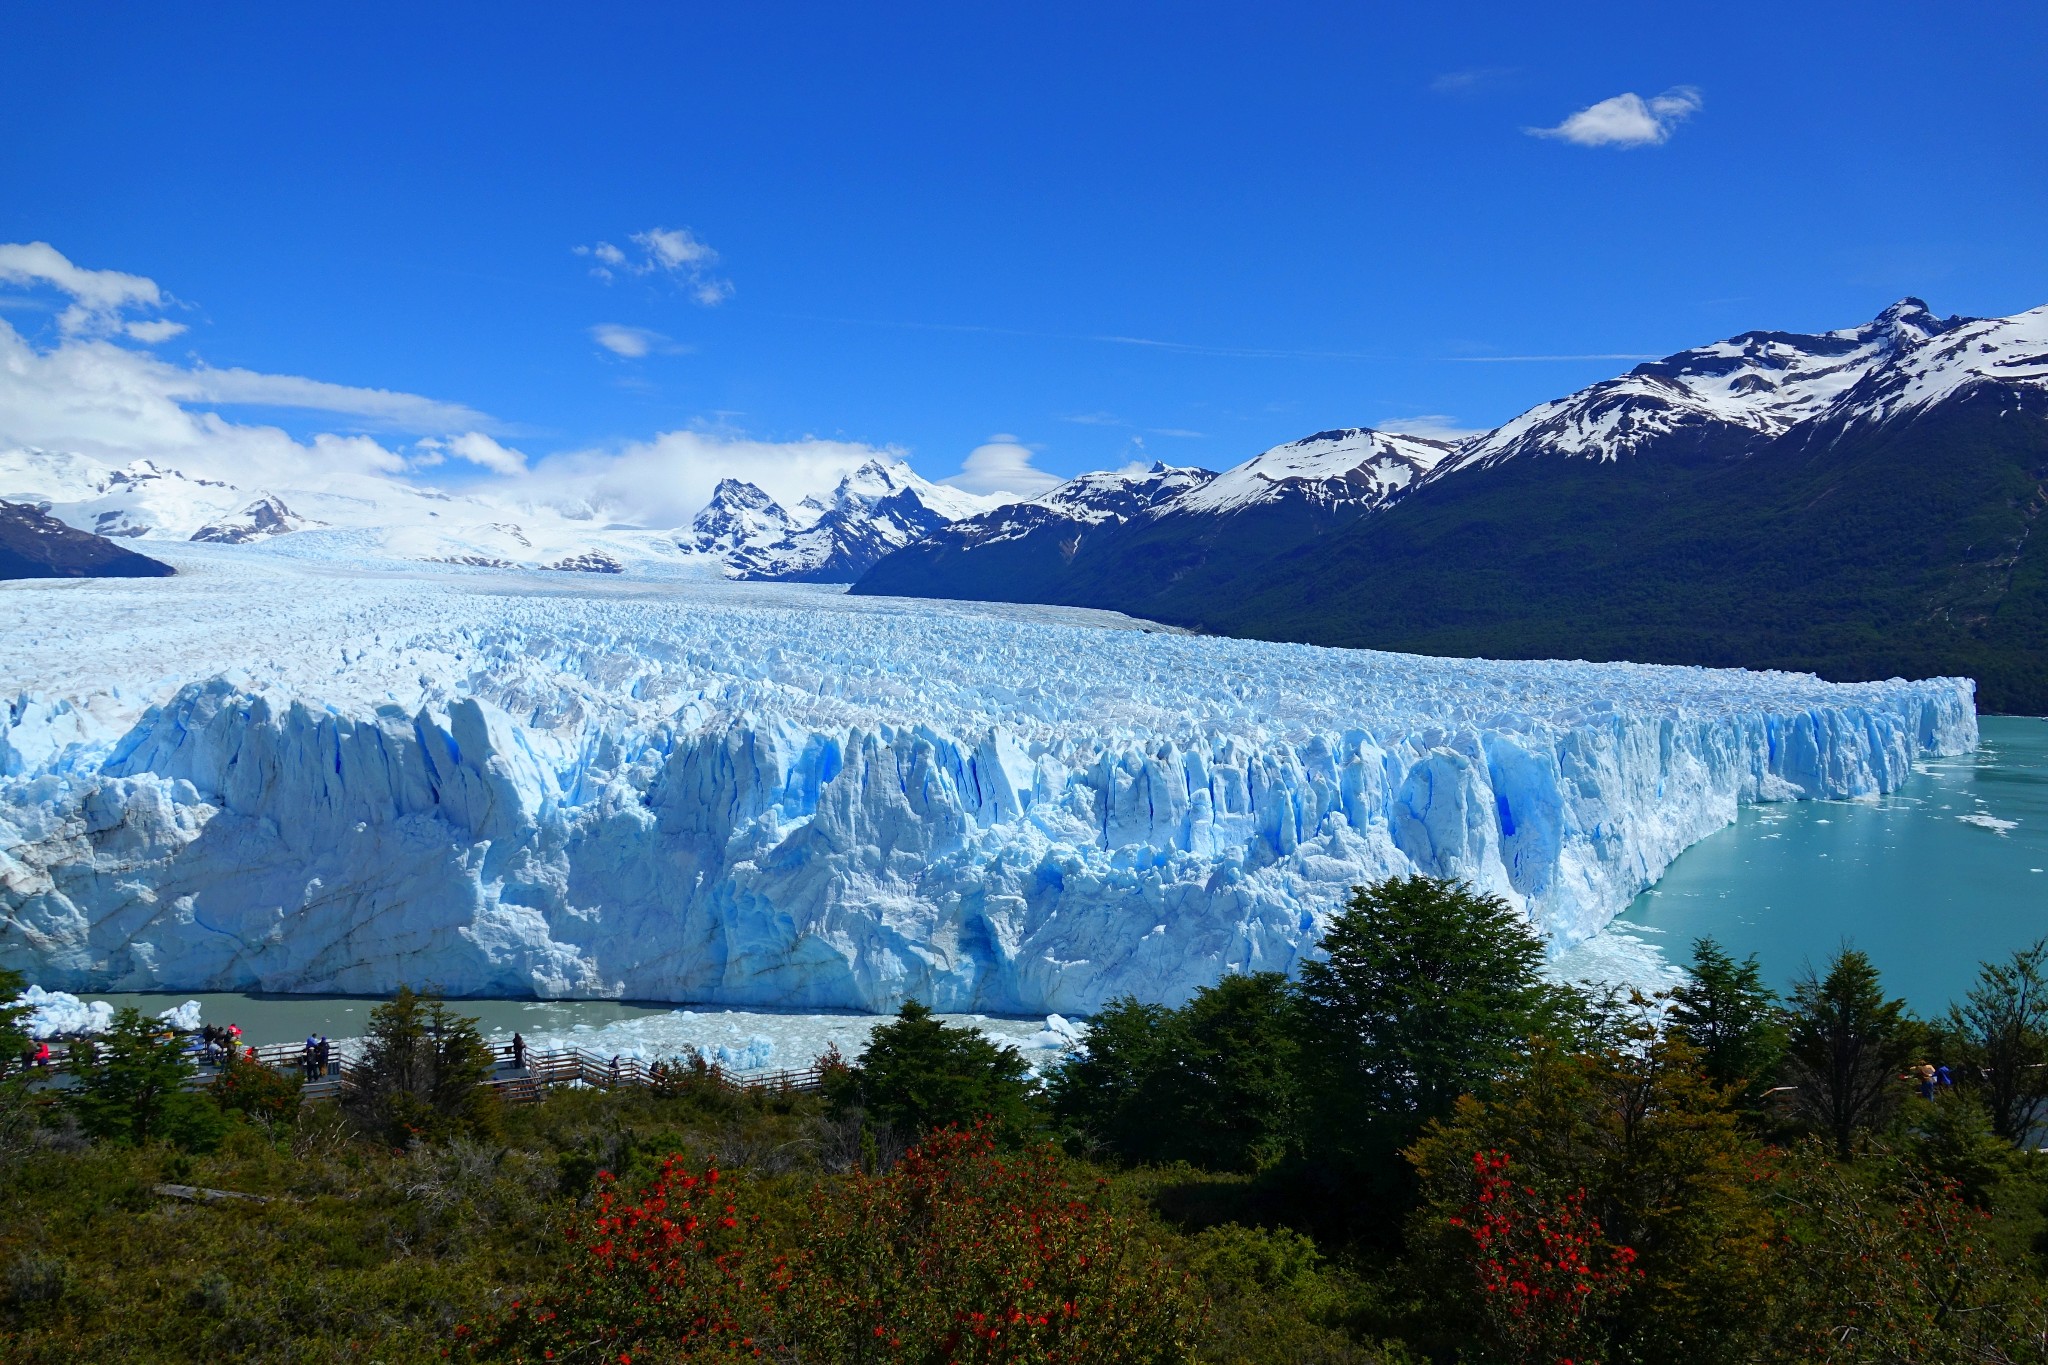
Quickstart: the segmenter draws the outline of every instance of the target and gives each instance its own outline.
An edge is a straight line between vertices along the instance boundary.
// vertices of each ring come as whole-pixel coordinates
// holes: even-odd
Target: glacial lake
[[[1656,956],[1683,963],[1695,938],[1709,933],[1737,955],[1757,953],[1771,985],[1782,988],[1807,961],[1820,965],[1845,940],[1873,956],[1889,989],[1924,1014],[1938,1012],[1969,988],[1981,959],[2003,956],[2048,932],[2048,719],[1992,717],[1982,720],[1982,743],[1972,754],[1922,763],[1901,791],[1875,801],[1778,803],[1744,808],[1736,822],[1689,849],[1592,944],[1589,956],[1615,962],[1657,973]],[[543,1044],[658,1058],[688,1046],[762,1066],[803,1066],[830,1041],[852,1056],[879,1019],[873,1016],[785,1013],[601,1001],[550,1002],[466,1000],[458,1006],[500,1037],[517,1030]],[[213,993],[86,995],[155,1012],[197,997],[207,1021],[239,1023],[257,1042],[287,1041],[317,1031],[337,1038],[357,1036],[374,999]],[[1036,1052],[1052,1047],[1042,1021],[971,1017],[981,1028]]]
[[[1900,791],[1875,801],[1778,803],[1744,808],[1736,822],[1688,849],[1608,932],[1640,937],[1674,963],[1688,960],[1694,938],[1709,934],[1737,955],[1757,954],[1770,984],[1781,990],[1807,961],[1820,968],[1845,941],[1870,955],[1889,990],[1924,1015],[1939,1012],[1969,989],[1981,960],[2000,958],[2048,933],[2048,718],[1984,717],[1981,744],[1972,754],[1922,763]]]

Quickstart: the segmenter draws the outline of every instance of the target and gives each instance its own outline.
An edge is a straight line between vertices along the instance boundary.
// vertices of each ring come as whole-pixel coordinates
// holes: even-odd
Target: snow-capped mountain
[[[732,502],[715,506],[714,531],[745,526],[773,527],[778,516],[796,526],[774,540],[741,540],[724,552],[728,575],[738,579],[853,583],[884,556],[954,522],[1000,505],[1001,498],[976,496],[922,479],[903,461],[875,459],[844,476],[828,496],[806,496],[793,517],[759,491],[754,485],[736,485]]]
[[[1531,409],[1491,432],[1468,442],[1439,475],[1533,454],[1616,460],[1655,446],[1688,445],[1705,453],[1735,449],[1817,418],[1876,378],[1913,368],[1934,339],[2013,326],[2032,314],[1988,324],[1958,317],[1937,318],[1922,301],[1908,297],[1861,326],[1811,335],[1773,331],[1754,331],[1638,366],[1627,374]],[[1953,354],[1953,344],[1933,349]]]
[[[717,484],[710,502],[692,521],[688,547],[699,553],[723,555],[744,547],[766,546],[800,529],[800,524],[766,492],[753,483],[726,477]]]
[[[2034,529],[2048,504],[2048,307],[2001,319],[1945,318],[1907,298],[1863,325],[1810,335],[1760,330],[1682,352],[1535,408],[1457,448],[1358,431],[1325,432],[1267,452],[1148,512],[1086,536],[977,544],[960,529],[884,559],[853,591],[1098,606],[1182,625],[1269,638],[1489,657],[1577,657],[1812,669],[1840,679],[1971,672],[1994,709],[2048,712],[2048,544]]]
[[[1059,601],[1054,580],[1066,573],[1078,555],[1122,527],[1149,518],[1218,477],[1209,470],[1155,464],[1150,467],[1083,474],[1032,500],[1010,503],[940,528],[880,560],[859,582],[857,592],[1014,600]],[[944,591],[928,591],[933,583],[944,583]]]
[[[292,512],[276,495],[263,494],[235,514],[203,526],[189,537],[192,541],[233,544],[245,544],[271,536],[286,534],[317,524]]]
[[[873,460],[840,479],[835,487],[788,510],[755,484],[726,478],[686,531],[607,526],[589,509],[517,500],[510,492],[489,486],[451,493],[396,478],[343,475],[318,488],[254,488],[199,477],[143,459],[118,469],[73,453],[20,448],[0,451],[0,498],[50,505],[54,516],[83,532],[125,538],[263,547],[303,555],[419,561],[498,569],[573,569],[611,573],[650,559],[738,578],[850,582],[882,555],[932,530],[1002,503],[924,480],[900,460]]]
[[[101,535],[124,538],[188,539],[202,527],[235,514],[250,502],[249,494],[227,482],[194,477],[143,458],[117,469],[72,453],[26,448],[0,452],[0,497],[52,503],[52,513],[69,525]]]
[[[1321,432],[1261,453],[1178,497],[1171,511],[1188,514],[1224,514],[1261,506],[1297,503],[1321,509],[1371,509],[1403,494],[1458,449],[1451,443],[1358,427]]]

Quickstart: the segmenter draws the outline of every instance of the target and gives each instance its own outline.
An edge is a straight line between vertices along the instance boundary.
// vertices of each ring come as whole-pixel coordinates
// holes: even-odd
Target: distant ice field
[[[730,582],[649,561],[622,575],[528,572],[369,560],[347,531],[304,531],[260,546],[150,545],[181,570],[175,579],[0,584],[0,961],[61,989],[376,992],[429,981],[455,993],[885,1011],[912,996],[954,1012],[1085,1014],[1120,993],[1175,1001],[1230,970],[1294,970],[1352,885],[1393,873],[1460,877],[1521,907],[1561,953],[1589,938],[1686,847],[1756,800],[1871,797],[1896,788],[1918,757],[1967,750],[1977,737],[1971,687],[1959,679],[1835,686],[1804,676],[1645,666],[1450,660],[1192,636],[1100,611],[845,596],[834,588]]]

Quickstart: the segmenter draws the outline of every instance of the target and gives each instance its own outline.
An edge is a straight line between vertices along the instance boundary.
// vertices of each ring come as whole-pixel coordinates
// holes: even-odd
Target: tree
[[[1835,954],[1823,979],[1809,965],[1794,985],[1787,1046],[1787,1079],[1796,1089],[1796,1108],[1809,1123],[1832,1139],[1838,1159],[1849,1160],[1855,1135],[1883,1123],[1896,1108],[1905,1091],[1897,1076],[1913,1055],[1918,1032],[1902,1000],[1885,998],[1877,970],[1864,953],[1845,947]]]
[[[28,1012],[28,1006],[14,1003],[24,990],[24,979],[19,972],[0,968],[0,1075],[14,1067],[31,1043],[23,1025]]]
[[[96,1040],[82,1040],[73,1046],[67,1067],[77,1082],[64,1093],[64,1103],[76,1114],[83,1129],[92,1137],[141,1145],[160,1139],[194,1150],[207,1150],[219,1142],[228,1122],[208,1098],[185,1089],[196,1077],[196,1068],[181,1039],[161,1021],[148,1018],[130,1006],[117,1011],[109,1031]]]
[[[1960,1005],[1952,1005],[1939,1030],[1945,1058],[1960,1084],[1975,1091],[1989,1115],[1993,1131],[2012,1144],[2023,1144],[2048,1110],[2048,939],[2041,939],[2003,963],[1983,963],[1978,982]]]
[[[1039,1094],[1026,1062],[1015,1050],[996,1044],[976,1029],[944,1025],[927,1006],[911,1000],[903,1005],[896,1020],[875,1030],[859,1059],[832,1083],[828,1097],[841,1114],[857,1107],[906,1136],[916,1136],[945,1125],[969,1125],[988,1120],[1007,1132],[1017,1135],[1037,1127]]]
[[[1671,1023],[1688,1040],[1706,1077],[1722,1089],[1740,1089],[1752,1104],[1760,1097],[1761,1089],[1774,1078],[1784,1055],[1785,1031],[1775,993],[1763,984],[1760,965],[1754,953],[1738,963],[1710,936],[1695,940],[1688,981],[1670,994]]]
[[[1323,958],[1303,964],[1299,985],[1311,1150],[1381,1186],[1407,1180],[1398,1156],[1429,1121],[1448,1115],[1460,1095],[1487,1092],[1532,1035],[1558,1030],[1568,1013],[1568,996],[1542,979],[1543,946],[1521,915],[1501,899],[1447,882],[1412,875],[1359,888],[1322,937]]]
[[[1160,1118],[1168,1101],[1168,1083],[1180,1032],[1178,1010],[1126,996],[1109,1002],[1090,1021],[1085,1049],[1067,1058],[1048,1076],[1047,1093],[1054,1118],[1066,1129],[1128,1161],[1158,1161],[1171,1134]]]
[[[478,1032],[476,1019],[454,1013],[434,991],[416,992],[402,985],[393,999],[371,1011],[364,1040],[364,1054],[346,1103],[354,1116],[370,1130],[391,1141],[431,1140],[459,1132],[489,1129],[495,1114],[494,1096],[483,1083],[493,1071],[494,1057]]]
[[[1055,1070],[1048,1087],[1055,1117],[1128,1160],[1189,1161],[1211,1169],[1256,1170],[1278,1160],[1292,1137],[1296,1105],[1297,1002],[1286,979],[1276,972],[1228,976],[1177,1010],[1126,999],[1113,1002],[1091,1021],[1086,1049]]]

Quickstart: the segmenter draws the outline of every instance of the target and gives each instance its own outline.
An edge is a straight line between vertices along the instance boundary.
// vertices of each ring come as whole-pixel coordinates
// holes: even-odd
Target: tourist
[[[1937,1074],[1933,1065],[1923,1060],[1914,1070],[1919,1079],[1921,1098],[1931,1100],[1934,1096]]]
[[[317,1076],[323,1078],[329,1074],[329,1067],[331,1056],[330,1042],[327,1036],[323,1034],[319,1039],[316,1051]]]
[[[515,1070],[523,1070],[526,1065],[526,1043],[521,1034],[515,1031],[511,1044],[512,1052],[512,1064]]]
[[[1952,1088],[1954,1084],[1952,1075],[1947,1065],[1943,1063],[1936,1066],[1936,1076],[1938,1084],[1944,1090]]]
[[[609,1068],[609,1079],[611,1084],[615,1086],[621,1081],[621,1060],[619,1054],[614,1054],[610,1061]]]
[[[40,1041],[34,1053],[34,1064],[38,1069],[45,1070],[50,1069],[52,1053],[48,1041]]]

